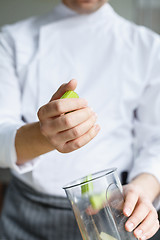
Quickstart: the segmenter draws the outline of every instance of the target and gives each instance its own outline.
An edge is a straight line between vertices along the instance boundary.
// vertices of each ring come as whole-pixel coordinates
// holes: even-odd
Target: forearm
[[[23,164],[28,161],[34,158],[51,151],[55,149],[54,148],[45,137],[41,134],[39,122],[35,122],[37,123],[28,124],[23,126],[19,129],[18,130],[15,139],[15,145],[17,156],[17,163],[18,165]]]
[[[136,187],[140,189],[143,193],[145,195],[149,198],[152,203],[155,199],[160,193],[160,184],[156,178],[152,175],[148,173],[144,173],[138,176],[134,179],[133,179],[131,183]]]

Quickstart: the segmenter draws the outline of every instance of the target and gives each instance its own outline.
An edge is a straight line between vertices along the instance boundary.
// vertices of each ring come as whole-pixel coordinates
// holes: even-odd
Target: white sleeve
[[[14,51],[14,42],[11,38],[8,32],[3,28],[0,34],[0,167],[5,168],[10,168],[15,170],[20,173],[24,173],[32,170],[36,162],[36,158],[25,164],[20,166],[16,165],[17,159],[15,147],[15,137],[17,129],[25,124],[21,119],[21,91],[20,86],[16,72],[16,61]]]
[[[155,176],[160,183],[160,39],[157,40],[154,52],[151,57],[150,62],[150,68],[148,72],[148,76],[147,83],[148,83],[141,97],[138,108],[136,112],[136,117],[134,126],[135,140],[135,153],[133,166],[129,174],[129,182],[138,175],[142,173],[149,173]]]

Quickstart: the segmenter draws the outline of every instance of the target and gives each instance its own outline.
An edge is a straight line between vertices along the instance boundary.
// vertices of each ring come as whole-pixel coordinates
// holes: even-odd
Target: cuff
[[[15,138],[17,130],[18,129],[23,125],[24,125],[24,123],[20,123],[18,124],[3,124],[3,127],[1,124],[0,139],[1,148],[0,153],[0,166],[3,168],[9,168],[14,170],[20,174],[24,174],[24,173],[32,171],[35,167],[39,161],[39,158],[37,158],[33,159],[26,163],[21,165],[18,165],[16,164],[17,160],[17,156],[15,146]]]

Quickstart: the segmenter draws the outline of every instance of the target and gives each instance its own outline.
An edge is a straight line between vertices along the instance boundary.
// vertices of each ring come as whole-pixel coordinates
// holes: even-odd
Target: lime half
[[[70,98],[79,98],[78,94],[76,92],[69,90],[71,91],[66,91],[61,98],[61,99]]]

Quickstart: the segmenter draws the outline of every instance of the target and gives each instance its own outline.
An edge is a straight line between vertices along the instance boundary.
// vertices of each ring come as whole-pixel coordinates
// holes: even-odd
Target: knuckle
[[[67,128],[71,128],[72,126],[72,120],[71,119],[67,114],[64,118],[64,124]]]
[[[74,149],[82,148],[81,147],[80,141],[75,141],[74,144],[73,148],[74,146]]]
[[[129,190],[128,188],[128,193],[131,193],[136,194],[136,192],[137,194],[136,189],[133,189],[132,186]]]
[[[39,109],[37,115],[39,119],[41,119],[43,115],[43,107],[39,107],[41,108]]]
[[[59,151],[62,153],[68,153],[74,151],[74,149],[72,145],[70,143],[69,146],[66,144],[64,145],[62,146],[64,147],[61,147],[60,151],[59,148],[58,146],[58,151]]]
[[[55,103],[54,101],[54,107],[56,111],[56,112],[61,113],[63,113],[62,106],[61,102],[60,101],[56,101]]]
[[[133,222],[134,225],[138,225],[136,224],[140,223],[141,219],[138,215],[135,215],[130,218],[131,222]]]
[[[138,195],[138,189],[135,187],[131,186],[130,190],[129,188],[129,193],[133,194]]]
[[[80,135],[80,131],[78,127],[76,127],[72,129],[72,133],[74,137],[78,137]]]

